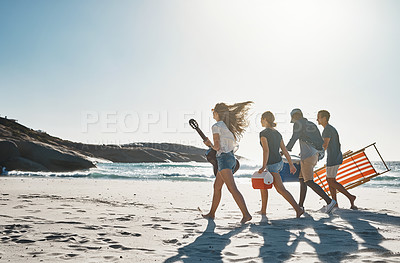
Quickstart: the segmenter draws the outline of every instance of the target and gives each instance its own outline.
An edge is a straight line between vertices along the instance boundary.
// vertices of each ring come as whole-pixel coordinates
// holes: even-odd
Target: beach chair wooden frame
[[[363,184],[380,175],[390,171],[390,170],[383,159],[376,146],[376,143],[373,143],[355,152],[350,151],[343,153],[343,163],[340,165],[336,179],[339,183],[343,185],[345,189],[351,189],[355,187]],[[379,156],[384,165],[386,169],[381,172],[377,172],[364,151],[369,147],[373,147]],[[326,165],[314,171],[314,181],[321,186],[324,191],[330,196],[329,186],[326,179]]]

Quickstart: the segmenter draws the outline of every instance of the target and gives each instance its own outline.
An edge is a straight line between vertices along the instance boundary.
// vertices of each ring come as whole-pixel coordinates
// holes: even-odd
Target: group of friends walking
[[[289,143],[285,145],[281,134],[275,129],[276,125],[273,113],[269,111],[264,112],[261,117],[261,124],[264,129],[260,133],[260,142],[263,154],[262,165],[258,172],[269,171],[273,177],[273,184],[278,193],[284,197],[295,210],[297,219],[304,213],[304,204],[308,186],[326,202],[325,212],[330,213],[337,204],[337,191],[341,192],[349,199],[352,210],[357,208],[354,204],[356,197],[348,192],[341,184],[336,181],[336,176],[340,165],[343,161],[338,132],[333,126],[329,124],[330,114],[326,109],[319,111],[317,117],[318,124],[322,125],[324,129],[321,135],[316,124],[306,119],[300,109],[293,109],[290,114],[293,125],[293,133]],[[202,216],[213,220],[222,195],[222,188],[225,183],[241,211],[243,216],[240,223],[244,223],[252,219],[242,195],[238,189],[234,180],[233,173],[236,163],[234,153],[238,146],[238,141],[244,132],[248,124],[247,117],[251,101],[229,105],[219,102],[212,110],[216,122],[212,127],[213,140],[208,139],[203,142],[217,152],[218,172],[214,183],[212,202],[210,212]],[[300,196],[298,204],[291,194],[284,186],[279,173],[283,167],[282,155],[284,155],[289,164],[291,173],[295,173],[296,169],[288,152],[290,151],[298,140],[300,145],[300,172],[299,176],[300,188]],[[314,168],[319,160],[324,158],[325,150],[327,154],[327,161],[326,165],[327,179],[332,198],[328,196],[320,186],[313,181]],[[268,189],[260,189],[262,202],[260,214],[266,214],[268,195]]]

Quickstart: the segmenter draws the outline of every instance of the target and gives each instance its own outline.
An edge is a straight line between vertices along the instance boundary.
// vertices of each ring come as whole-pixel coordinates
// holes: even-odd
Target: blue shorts
[[[232,151],[227,153],[221,153],[218,157],[217,155],[218,171],[220,171],[226,169],[231,169],[232,171],[233,172],[236,165],[236,159]]]
[[[267,165],[267,170],[270,172],[279,173],[283,168],[283,166],[284,164],[282,159],[280,162],[273,164]]]

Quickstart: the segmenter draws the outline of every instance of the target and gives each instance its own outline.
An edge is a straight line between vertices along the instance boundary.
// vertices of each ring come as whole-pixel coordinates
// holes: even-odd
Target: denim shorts
[[[227,153],[222,153],[218,156],[217,157],[218,167],[218,171],[220,171],[226,169],[231,169],[232,171],[233,172],[236,165],[236,159],[232,151]]]
[[[280,162],[268,165],[267,166],[267,170],[270,172],[279,173],[283,168],[283,166],[284,164],[282,159]]]

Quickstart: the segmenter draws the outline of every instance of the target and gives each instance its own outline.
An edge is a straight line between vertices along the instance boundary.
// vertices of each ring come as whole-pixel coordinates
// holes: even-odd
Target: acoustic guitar
[[[205,156],[206,156],[207,161],[211,163],[213,166],[214,175],[216,176],[218,172],[218,164],[216,156],[217,152],[213,149],[210,147],[206,152]],[[197,121],[193,119],[190,119],[189,122],[190,126],[197,131],[197,132],[203,140],[204,141],[206,141],[208,139],[205,135],[201,130],[198,125]],[[240,168],[240,164],[238,160],[236,158],[236,165],[233,172],[234,173]]]

